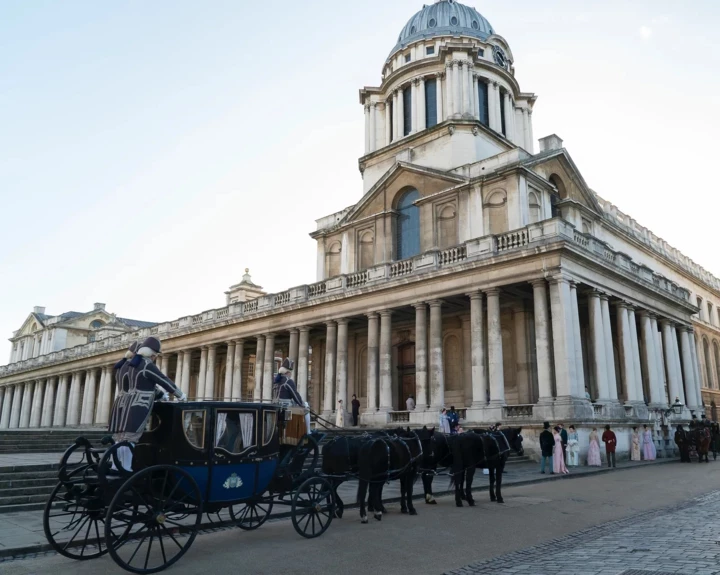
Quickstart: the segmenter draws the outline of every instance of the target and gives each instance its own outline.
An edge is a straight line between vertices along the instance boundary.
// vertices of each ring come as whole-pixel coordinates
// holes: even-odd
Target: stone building
[[[676,397],[684,407],[680,418],[716,409],[720,367],[720,281],[591,190],[558,135],[541,138],[536,152],[531,119],[537,95],[522,90],[515,78],[515,60],[509,45],[477,11],[452,0],[441,0],[422,8],[404,27],[382,68],[380,86],[362,88],[359,95],[365,114],[365,155],[358,160],[364,188],[357,204],[317,220],[317,282],[268,295],[256,285],[230,288],[226,306],[133,331],[106,335],[85,344],[22,359],[0,369],[0,427],[106,422],[113,391],[111,367],[131,341],[155,334],[165,342],[160,365],[190,396],[268,399],[278,358],[285,354],[296,360],[295,379],[314,411],[328,415],[354,392],[361,400],[364,425],[436,423],[441,407],[454,404],[469,423],[516,422],[524,427],[529,445],[542,420],[574,422],[585,435],[591,427],[612,423],[619,431],[620,449],[627,448],[628,426],[649,422],[659,429]],[[415,396],[417,408],[409,413],[403,408],[408,395]],[[65,405],[74,417],[64,421]]]

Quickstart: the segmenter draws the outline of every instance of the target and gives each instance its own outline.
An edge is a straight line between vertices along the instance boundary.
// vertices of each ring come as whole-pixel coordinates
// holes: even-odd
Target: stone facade
[[[383,67],[382,84],[359,92],[366,115],[366,153],[360,160],[364,194],[357,204],[317,221],[317,282],[268,295],[247,278],[227,292],[227,306],[127,333],[112,334],[72,348],[45,353],[0,367],[0,428],[105,423],[114,392],[111,367],[131,341],[155,334],[164,341],[160,366],[190,397],[268,400],[279,357],[295,359],[298,388],[316,413],[331,415],[339,399],[359,396],[364,425],[435,424],[442,406],[456,405],[467,422],[480,424],[502,420],[524,426],[530,448],[543,419],[578,424],[582,436],[609,422],[618,429],[621,451],[631,426],[648,423],[660,431],[668,422],[668,407],[677,399],[685,406],[679,420],[715,408],[720,372],[720,281],[592,191],[556,134],[541,139],[538,154],[533,151],[532,116],[536,95],[521,91],[515,79],[513,57],[507,42],[495,33],[472,27],[473,10],[464,6],[460,21],[421,36],[404,35]],[[416,410],[405,411],[406,396],[416,397]],[[423,10],[410,22],[431,22]],[[452,24],[456,1],[444,16]]]

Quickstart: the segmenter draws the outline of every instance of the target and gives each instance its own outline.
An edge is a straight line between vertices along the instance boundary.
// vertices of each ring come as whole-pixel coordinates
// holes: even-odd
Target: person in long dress
[[[559,473],[568,474],[569,472],[564,462],[562,440],[560,433],[560,428],[556,426],[554,429],[554,441],[555,443],[553,455],[553,473]]]
[[[656,459],[656,450],[653,439],[652,432],[647,425],[643,425],[643,456],[645,460],[650,461]]]
[[[599,467],[602,465],[600,451],[597,429],[593,428],[590,434],[589,439],[589,445],[588,454],[587,458],[588,466],[595,466]]]
[[[579,466],[579,439],[578,434],[574,426],[570,425],[569,429],[567,445],[568,467],[575,467]]]
[[[641,461],[640,443],[640,438],[637,427],[633,427],[631,435],[631,461]]]
[[[335,425],[339,428],[344,428],[345,414],[343,402],[341,399],[338,402],[336,414],[336,420]]]
[[[450,434],[451,430],[450,429],[449,421],[446,408],[442,408],[439,418],[440,431],[445,434]]]

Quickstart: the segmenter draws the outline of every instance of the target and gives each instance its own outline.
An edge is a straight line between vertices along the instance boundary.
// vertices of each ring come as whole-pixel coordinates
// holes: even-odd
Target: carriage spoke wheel
[[[99,557],[108,552],[104,539],[105,529],[105,510],[101,499],[95,492],[95,487],[89,488],[81,483],[60,483],[53,490],[45,506],[43,517],[43,530],[48,541],[55,551],[70,559],[85,560]]]
[[[229,511],[231,518],[239,528],[249,531],[259,528],[268,518],[273,508],[273,501],[266,501],[252,500],[245,503],[230,507]]]
[[[328,481],[320,477],[313,477],[304,481],[293,495],[292,502],[292,522],[295,529],[302,537],[313,538],[322,535],[328,528],[333,518],[335,505],[332,487]]]
[[[114,496],[108,509],[105,522],[107,546],[112,557],[119,566],[128,571],[142,574],[159,572],[176,562],[191,547],[202,519],[202,499],[200,490],[192,476],[181,468],[170,465],[156,465],[136,473],[126,480]]]

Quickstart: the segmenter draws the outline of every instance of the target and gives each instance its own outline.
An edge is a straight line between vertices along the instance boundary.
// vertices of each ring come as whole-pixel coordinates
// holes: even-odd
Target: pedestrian
[[[456,411],[454,406],[451,406],[450,410],[447,414],[447,416],[450,428],[450,434],[457,434],[457,429],[459,425],[459,415]]]
[[[568,461],[568,467],[575,467],[579,466],[579,441],[578,434],[574,426],[572,424],[569,428],[568,439],[567,451]]]
[[[559,423],[558,426],[560,429],[561,442],[562,442],[563,457],[566,465],[567,465],[567,451],[568,435],[562,423]]]
[[[598,437],[597,428],[593,428],[590,434],[589,439],[589,447],[588,451],[587,462],[588,466],[595,466],[600,467],[602,464],[601,459],[599,442]]]
[[[545,475],[545,468],[546,462],[549,458],[549,469],[551,474],[554,473],[553,469],[553,458],[554,438],[552,432],[549,431],[550,423],[546,421],[543,424],[543,430],[539,436],[539,441],[541,452],[541,473]]]
[[[645,423],[643,426],[643,456],[646,461],[651,461],[656,459],[656,450],[653,439],[652,432]]]
[[[631,433],[631,461],[641,461],[640,442],[640,437],[638,431],[638,427],[634,426]]]
[[[615,453],[617,441],[616,436],[613,431],[611,431],[610,425],[606,425],[605,430],[603,434],[601,439],[605,444],[608,467],[616,468],[616,460]]]
[[[586,385],[585,390],[585,398],[590,401],[592,401],[591,398],[591,396],[588,388]]]
[[[449,421],[446,408],[443,407],[440,414],[439,419],[439,423],[440,431],[445,434],[450,434],[451,432]]]
[[[711,447],[715,461],[717,459],[717,455],[720,450],[720,425],[715,421],[711,423]]]
[[[338,401],[336,415],[336,420],[335,425],[339,428],[344,428],[345,415],[343,402],[340,398]]]
[[[564,450],[562,445],[561,428],[557,426],[555,426],[553,435],[554,439],[553,464],[553,472],[556,473],[568,474],[569,473],[564,460]]]
[[[686,432],[681,424],[678,424],[676,430],[674,440],[679,449],[681,462],[691,462],[690,453],[690,449],[689,434]]]
[[[359,414],[360,406],[360,402],[357,398],[355,394],[352,395],[351,408],[352,412],[353,426],[357,427],[358,425]]]
[[[406,403],[406,407],[408,411],[410,411],[414,410],[416,405],[412,395],[411,395],[407,398]]]

